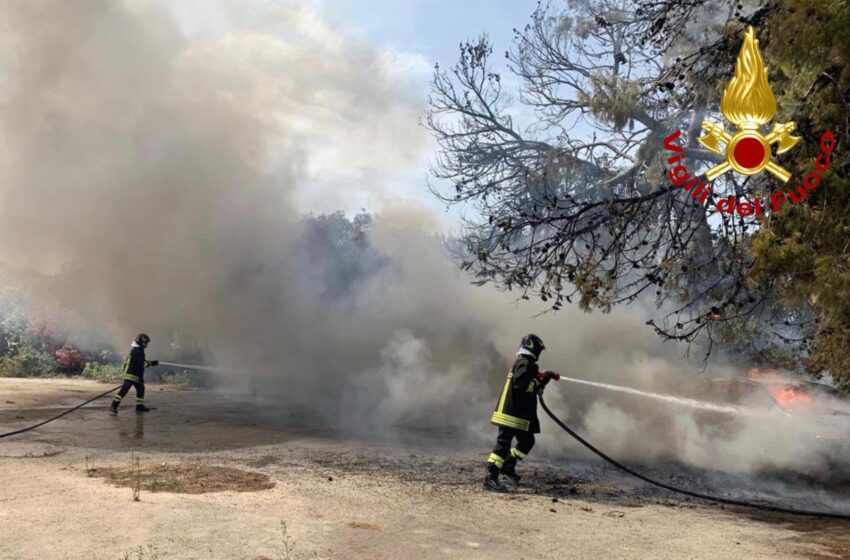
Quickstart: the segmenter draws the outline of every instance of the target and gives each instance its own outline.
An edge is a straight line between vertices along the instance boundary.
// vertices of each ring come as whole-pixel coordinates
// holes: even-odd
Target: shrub
[[[23,346],[14,354],[0,358],[0,376],[11,377],[35,377],[48,376],[54,373],[56,369],[56,363],[53,355],[49,353],[38,350],[29,346]]]
[[[79,372],[83,367],[86,361],[85,357],[82,352],[70,343],[66,341],[62,347],[54,352],[58,366],[63,372],[72,373]]]
[[[93,379],[102,382],[118,382],[121,378],[121,369],[119,366],[112,364],[104,364],[93,362],[87,362],[81,374],[84,378]]]
[[[203,373],[184,370],[179,371],[173,371],[165,372],[159,375],[159,381],[164,384],[186,387],[201,387],[205,385]]]

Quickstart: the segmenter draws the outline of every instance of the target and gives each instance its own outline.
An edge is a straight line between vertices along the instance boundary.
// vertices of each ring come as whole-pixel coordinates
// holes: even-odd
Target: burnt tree
[[[688,167],[696,174],[723,160],[697,143],[703,118],[719,118],[720,87],[731,78],[744,27],[765,18],[769,5],[741,14],[735,2],[702,1],[655,3],[614,0],[578,0],[556,7],[541,3],[506,55],[511,82],[520,82],[518,97],[507,95],[506,78],[492,70],[492,48],[486,36],[462,44],[458,63],[447,71],[436,67],[425,124],[440,146],[432,170],[431,189],[444,203],[467,206],[462,266],[473,274],[476,284],[490,283],[548,303],[553,311],[572,301],[586,310],[603,309],[644,298],[655,299],[659,312],[649,323],[663,337],[691,342],[704,335],[709,353],[714,342],[752,323],[788,322],[789,314],[764,287],[746,282],[752,263],[747,246],[755,221],[718,213],[712,201],[702,204],[668,180],[664,137],[679,129]],[[713,198],[757,194],[770,179],[727,174],[713,182]]]

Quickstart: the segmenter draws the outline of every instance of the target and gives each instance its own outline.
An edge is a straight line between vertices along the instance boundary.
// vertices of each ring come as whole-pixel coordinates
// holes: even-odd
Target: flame
[[[760,379],[778,379],[779,377],[777,370],[772,368],[764,369],[754,368],[750,368],[747,375],[749,379],[757,380]]]
[[[776,102],[767,80],[767,73],[760,53],[758,49],[758,42],[753,29],[750,25],[747,30],[737,61],[734,76],[724,91],[721,103],[721,111],[727,119],[742,128],[754,129],[770,121],[776,112]]]
[[[799,404],[807,404],[812,402],[812,396],[803,391],[796,391],[790,388],[772,391],[772,395],[780,405]]]

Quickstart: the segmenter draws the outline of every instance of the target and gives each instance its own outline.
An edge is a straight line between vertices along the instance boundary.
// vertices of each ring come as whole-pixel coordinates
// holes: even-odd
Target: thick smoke
[[[430,218],[409,211],[373,230],[381,252],[359,290],[334,299],[328,291],[346,271],[340,263],[316,265],[331,248],[316,243],[304,250],[304,223],[292,200],[312,178],[315,165],[392,169],[424,153],[423,132],[415,124],[425,101],[413,86],[387,68],[387,56],[344,38],[320,22],[309,8],[293,1],[271,11],[258,27],[233,30],[215,39],[187,40],[172,13],[154,3],[88,0],[71,5],[61,1],[7,2],[0,7],[3,28],[0,133],[4,147],[0,164],[0,259],[18,270],[35,270],[50,276],[34,287],[39,301],[54,300],[75,312],[79,323],[95,323],[121,352],[140,329],[150,332],[160,355],[176,330],[198,339],[211,362],[256,374],[239,382],[293,398],[321,393],[358,402],[359,392],[373,405],[382,392],[362,376],[404,364],[409,343],[426,345],[414,358],[428,361],[436,372],[492,367],[495,354],[488,325],[496,321],[467,300],[479,298],[442,255],[439,244],[417,228]]]
[[[6,2],[0,9],[4,26],[2,110],[2,192],[0,196],[0,256],[14,266],[56,274],[49,291],[67,304],[98,320],[122,348],[137,330],[148,329],[162,341],[174,330],[192,332],[222,358],[245,360],[278,368],[297,355],[321,354],[308,294],[294,292],[300,268],[290,255],[299,218],[291,200],[314,159],[334,160],[333,150],[316,147],[334,126],[333,148],[349,145],[347,157],[373,157],[371,149],[402,161],[422,141],[407,129],[417,113],[403,95],[393,96],[398,86],[382,72],[378,54],[356,46],[349,48],[294,3],[274,11],[279,34],[236,30],[215,41],[187,42],[171,14],[151,3],[90,0],[82,2]],[[382,137],[391,135],[395,148],[389,151]]]
[[[122,352],[134,333],[143,330],[154,336],[150,356],[168,357],[167,344],[177,330],[199,340],[207,361],[244,373],[222,380],[269,396],[275,403],[308,402],[349,422],[388,427],[408,423],[462,427],[489,437],[488,417],[521,334],[533,331],[543,336],[548,346],[542,365],[574,376],[666,390],[702,366],[680,358],[683,348],[661,344],[643,324],[640,308],[623,309],[609,315],[585,315],[573,308],[533,319],[538,309],[514,303],[515,296],[472,286],[445,254],[434,218],[419,210],[387,211],[372,223],[358,253],[336,246],[334,219],[319,229],[294,202],[302,189],[333,166],[353,167],[366,185],[374,174],[416,163],[429,148],[415,122],[424,105],[420,87],[387,67],[387,56],[346,38],[302,4],[291,2],[216,39],[188,37],[174,14],[160,4],[126,0],[8,0],[0,4],[0,260],[15,269],[47,275],[30,284],[34,300],[59,302],[88,331],[103,333]],[[733,438],[719,452],[688,410],[673,410],[669,421],[656,422],[645,412],[659,408],[653,401],[624,408],[605,399],[591,404],[560,398],[577,390],[563,383],[548,390],[553,405],[580,422],[612,452],[646,458],[673,453],[689,461],[714,466],[718,455],[745,452],[759,434]],[[805,452],[808,443],[796,441],[778,457],[781,464]],[[322,204],[329,207],[347,195],[342,188]],[[542,442],[550,450],[563,445],[559,435]],[[763,464],[749,453],[746,467]]]

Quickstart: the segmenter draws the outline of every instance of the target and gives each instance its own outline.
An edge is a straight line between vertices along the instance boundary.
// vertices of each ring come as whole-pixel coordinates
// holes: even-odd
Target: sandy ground
[[[634,486],[609,469],[596,464],[563,465],[532,458],[524,467],[529,485],[502,496],[480,489],[486,445],[459,444],[448,435],[423,432],[401,433],[391,441],[343,432],[295,410],[282,411],[253,405],[246,398],[205,391],[183,391],[152,386],[149,401],[159,408],[148,415],[137,415],[127,406],[116,419],[105,413],[105,400],[27,434],[0,440],[0,559],[115,559],[139,557],[169,559],[430,559],[451,558],[501,560],[587,558],[624,559],[766,559],[850,557],[849,523],[759,514],[688,501]],[[133,502],[130,488],[116,487],[90,474],[90,468],[128,467],[135,452],[143,464],[194,464],[228,466],[268,475],[276,485],[261,491],[193,494],[141,491],[141,501]],[[0,433],[25,426],[104,390],[104,386],[89,381],[0,379]],[[145,557],[132,550],[146,546]]]

